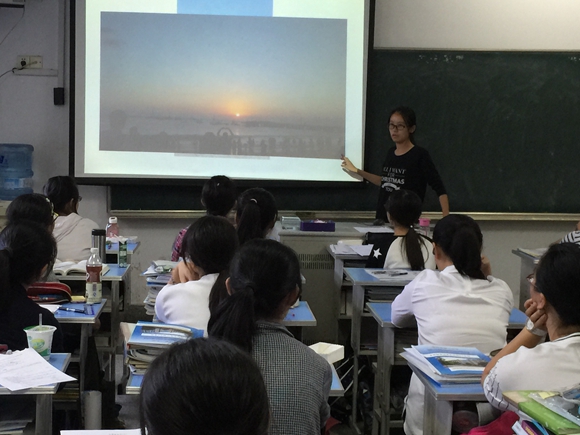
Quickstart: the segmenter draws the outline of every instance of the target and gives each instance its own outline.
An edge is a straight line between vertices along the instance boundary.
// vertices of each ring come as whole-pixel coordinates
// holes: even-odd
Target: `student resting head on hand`
[[[193,339],[172,346],[153,361],[144,376],[140,396],[140,417],[142,434],[157,435],[167,434],[176,435],[218,435],[222,434],[251,435],[264,435],[268,434],[269,415],[268,398],[259,368],[248,354],[230,343],[211,339]]]
[[[254,239],[243,245],[235,256],[230,267],[230,276],[226,282],[229,295],[212,315],[209,326],[209,335],[232,342],[253,355],[263,375],[270,401],[272,420],[269,435],[290,435],[319,434],[329,416],[328,399],[332,377],[331,368],[327,361],[292,336],[282,323],[291,306],[296,302],[301,290],[300,266],[296,253],[286,246],[273,240]]]
[[[486,397],[493,406],[502,410],[508,409],[509,405],[502,395],[503,391],[526,390],[540,390],[555,391],[580,382],[580,245],[571,243],[553,244],[540,260],[535,273],[528,278],[530,285],[530,298],[524,303],[529,320],[525,328],[489,362],[485,370],[482,379]],[[544,343],[546,333],[551,341]]]

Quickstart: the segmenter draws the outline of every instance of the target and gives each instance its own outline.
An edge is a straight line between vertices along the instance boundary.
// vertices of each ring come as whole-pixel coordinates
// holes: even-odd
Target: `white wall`
[[[519,10],[538,19],[551,19],[551,24],[533,27],[545,29],[540,39],[549,41],[552,48],[570,49],[570,41],[580,42],[577,28],[570,28],[569,23],[578,13],[572,10],[577,1],[554,0],[549,2],[537,0],[516,1],[485,0],[401,0],[393,1],[377,0],[377,46],[423,47],[439,38],[436,48],[444,48],[453,41],[472,41],[474,47],[501,47],[497,43],[508,37],[500,32],[511,27]],[[67,106],[52,105],[53,88],[59,84],[59,77],[33,77],[8,74],[0,79],[0,142],[30,143],[35,147],[33,168],[35,191],[40,192],[47,177],[68,173],[68,82],[66,86]],[[14,66],[17,55],[35,54],[43,55],[45,67],[55,69],[66,76],[68,72],[58,62],[59,47],[58,14],[64,0],[27,0],[26,14],[0,47],[0,74]],[[512,288],[517,288],[519,281],[519,261],[510,251],[516,246],[531,247],[545,246],[573,228],[571,222],[482,222],[486,255],[490,257],[495,275],[507,281]],[[177,232],[189,222],[182,219],[121,219],[120,224],[122,234],[139,236],[142,244],[133,261],[136,267],[132,277],[132,302],[140,303],[146,292],[143,279],[137,276],[137,271],[144,270],[152,259],[168,258],[173,240]],[[82,201],[79,214],[87,216],[104,226],[107,218],[106,188],[97,186],[81,186]],[[22,10],[0,8],[0,41],[19,18]],[[526,31],[525,39],[539,44],[533,32]],[[508,49],[520,48],[515,43],[517,34],[512,37],[513,46],[501,46]],[[564,38],[561,32],[569,32],[569,37]],[[469,21],[477,17],[477,23]],[[500,37],[490,35],[499,32]],[[543,45],[534,45],[539,50]],[[553,9],[544,7],[549,4]]]

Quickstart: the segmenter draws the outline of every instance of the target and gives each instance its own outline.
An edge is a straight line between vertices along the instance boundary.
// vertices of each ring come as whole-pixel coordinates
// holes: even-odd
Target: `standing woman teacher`
[[[385,204],[390,194],[395,190],[404,189],[415,192],[423,201],[425,196],[427,183],[438,195],[443,216],[449,215],[449,201],[444,185],[428,151],[415,145],[413,135],[416,129],[416,116],[413,110],[407,107],[398,107],[391,112],[389,120],[389,130],[391,139],[395,142],[395,146],[390,148],[382,168],[382,175],[376,175],[357,168],[352,163],[347,157],[342,157],[342,168],[357,174],[372,183],[380,187],[380,192],[376,214],[376,219],[386,220]]]

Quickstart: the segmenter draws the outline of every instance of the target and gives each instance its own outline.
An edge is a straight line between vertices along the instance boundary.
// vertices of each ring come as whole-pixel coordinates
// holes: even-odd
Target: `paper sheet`
[[[38,304],[39,306],[48,310],[49,311],[54,314],[58,309],[61,305],[57,304]]]
[[[75,379],[55,368],[33,349],[28,348],[21,351],[17,351],[9,355],[0,354],[0,385],[12,391],[75,380]]]

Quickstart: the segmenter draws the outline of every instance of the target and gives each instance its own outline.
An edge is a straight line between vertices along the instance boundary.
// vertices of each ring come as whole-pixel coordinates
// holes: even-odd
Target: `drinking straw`
[[[39,313],[39,326],[42,326],[42,313]]]

